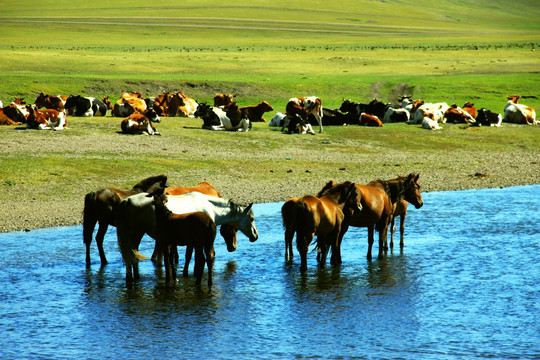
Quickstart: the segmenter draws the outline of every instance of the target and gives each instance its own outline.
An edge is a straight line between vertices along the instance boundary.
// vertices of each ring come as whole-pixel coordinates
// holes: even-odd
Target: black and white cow
[[[502,118],[501,114],[492,112],[491,111],[484,108],[480,108],[482,109],[478,110],[478,114],[476,118],[476,124],[474,125],[481,126],[493,126],[500,127],[502,122]]]
[[[98,116],[105,116],[107,111],[107,107],[101,100],[91,97],[83,97],[80,95],[70,95],[64,105],[65,109],[74,109],[74,115],[77,116],[87,117]]]

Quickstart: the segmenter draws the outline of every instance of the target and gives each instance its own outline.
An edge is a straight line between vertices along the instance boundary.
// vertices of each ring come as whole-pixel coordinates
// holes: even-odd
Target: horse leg
[[[285,231],[285,259],[286,261],[294,259],[293,258],[293,250],[292,246],[295,231],[289,227],[287,227]]]
[[[301,259],[301,263],[300,270],[303,273],[307,271],[307,254],[309,246],[310,243],[313,237],[313,236],[309,237],[306,235],[299,234],[297,231],[297,249],[300,254]]]
[[[400,248],[403,249],[404,245],[404,237],[405,221],[406,213],[405,213],[401,215],[400,222]]]
[[[208,270],[208,287],[210,288],[212,285],[213,264],[215,259],[215,253],[213,245],[208,246],[207,244],[204,248],[205,252],[206,261]]]
[[[97,244],[102,266],[105,266],[108,262],[105,255],[103,247],[104,237],[106,233],[108,228],[108,224],[104,222],[100,222],[99,225],[98,231],[96,237],[96,242]]]
[[[331,265],[336,266],[340,266],[342,261],[341,260],[341,250],[340,252],[341,243],[343,239],[344,235],[347,231],[349,226],[347,225],[343,225],[338,235],[335,245],[332,246]]]
[[[185,262],[183,270],[183,277],[188,277],[188,275],[189,269],[188,271],[189,266],[192,256],[193,251],[193,247],[192,245],[188,245],[186,248],[185,255]]]
[[[393,216],[391,217],[390,234],[390,249],[394,250],[393,249],[393,242],[394,234],[396,229],[395,224],[395,217]]]
[[[93,233],[97,220],[95,217],[91,217],[87,212],[89,210],[85,210],[83,217],[83,241],[86,247],[86,265],[89,266],[91,265],[90,251],[90,247],[92,240]]]
[[[202,281],[202,279],[204,268],[205,262],[205,258],[202,246],[196,246],[195,249],[195,267],[196,285],[200,285]]]
[[[374,241],[374,226],[372,225],[373,226],[368,226],[368,246],[367,259],[370,260],[372,259],[372,248]]]
[[[387,220],[383,225],[381,229],[379,231],[379,252],[378,259],[382,259],[384,257],[384,253],[388,250],[386,245],[387,243],[388,227],[389,225]]]

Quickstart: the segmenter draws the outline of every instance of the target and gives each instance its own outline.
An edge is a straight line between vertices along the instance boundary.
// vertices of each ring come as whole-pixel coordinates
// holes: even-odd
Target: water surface
[[[240,234],[237,252],[228,253],[222,238],[217,237],[214,282],[211,292],[206,286],[206,271],[202,287],[196,288],[194,277],[180,278],[175,287],[165,285],[163,271],[147,261],[140,265],[142,280],[129,290],[125,284],[125,271],[117,248],[115,228],[109,230],[104,244],[110,264],[101,269],[96,246],[92,246],[92,266],[87,270],[80,226],[0,234],[0,353],[2,359],[41,358],[155,358],[222,359],[317,358],[368,359],[392,358],[411,359],[540,359],[540,232],[540,185],[497,189],[425,193],[425,206],[418,210],[411,208],[407,218],[404,251],[397,249],[382,260],[367,261],[367,230],[351,228],[342,242],[343,265],[338,269],[316,266],[315,252],[308,255],[308,274],[299,274],[299,255],[290,263],[284,262],[284,246],[280,212],[281,203],[254,205],[260,239],[253,244]],[[140,251],[150,256],[154,242],[145,236]]]

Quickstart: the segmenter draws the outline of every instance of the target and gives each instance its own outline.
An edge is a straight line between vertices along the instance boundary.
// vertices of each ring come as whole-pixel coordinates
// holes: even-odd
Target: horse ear
[[[251,203],[244,209],[244,212],[247,212],[245,213],[249,212],[252,207],[253,203]]]

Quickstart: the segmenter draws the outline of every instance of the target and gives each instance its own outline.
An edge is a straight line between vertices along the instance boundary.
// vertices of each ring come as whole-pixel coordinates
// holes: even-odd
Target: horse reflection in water
[[[215,256],[214,247],[214,242],[216,234],[216,225],[210,216],[204,212],[194,212],[183,214],[174,214],[164,204],[167,200],[167,196],[163,194],[164,189],[159,189],[154,192],[146,196],[153,199],[153,204],[155,208],[156,228],[156,241],[159,250],[163,253],[165,266],[166,282],[176,281],[176,273],[173,262],[173,258],[176,251],[172,251],[178,246],[188,246],[191,250],[189,251],[190,255],[193,249],[195,250],[195,267],[196,285],[201,284],[205,261],[206,262],[208,271],[208,287],[212,286],[212,270]]]
[[[166,186],[167,178],[164,174],[147,178],[134,185],[132,189],[128,190],[121,190],[109,187],[99,189],[91,192],[85,195],[83,215],[83,238],[86,248],[86,263],[88,267],[91,263],[90,252],[90,247],[95,226],[99,221],[99,227],[96,236],[96,242],[97,244],[102,266],[107,265],[107,260],[103,248],[103,241],[109,225],[116,226],[115,209],[118,204],[124,199],[132,195],[144,192],[151,192],[157,188]]]
[[[155,210],[152,198],[147,197],[147,193],[142,193],[130,197],[121,202],[118,207],[118,242],[123,259],[126,266],[126,282],[139,278],[138,267],[138,260],[146,259],[138,251],[140,241],[145,233],[156,239],[156,231]],[[258,239],[258,233],[255,223],[255,217],[250,204],[245,208],[229,200],[206,195],[198,192],[192,192],[179,196],[168,195],[166,207],[175,214],[182,214],[200,211],[207,213],[217,225],[231,223],[253,242]],[[228,248],[233,245],[228,244]]]
[[[346,213],[350,212],[355,208],[359,212],[354,183],[347,182],[341,186],[337,186],[327,189],[318,196],[306,195],[302,197],[288,200],[281,208],[285,234],[286,256],[292,257],[292,242],[295,232],[297,236],[297,246],[301,259],[300,272],[307,272],[307,253],[314,236],[317,235],[317,247],[320,251],[318,261],[321,266],[325,263],[328,249],[332,249],[331,265],[338,265],[341,260],[337,249],[346,229],[341,228]]]

